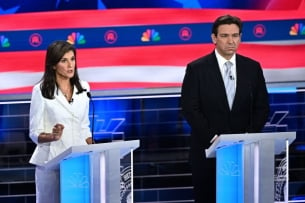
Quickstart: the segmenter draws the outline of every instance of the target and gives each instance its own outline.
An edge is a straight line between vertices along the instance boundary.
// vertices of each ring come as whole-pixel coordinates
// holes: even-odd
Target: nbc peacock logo
[[[155,41],[153,42],[160,41],[160,37],[159,32],[158,32],[154,29],[147,29],[146,31],[142,33],[141,41],[144,42]]]
[[[301,35],[305,35],[305,27],[303,23],[296,23],[292,26],[291,26],[290,30],[289,35],[294,36]]]
[[[0,39],[1,47],[6,48],[10,47],[10,44],[9,39],[4,36],[5,35],[0,35]]]
[[[73,32],[68,36],[67,41],[68,42],[74,45],[75,44],[79,44],[81,45],[86,43],[86,41],[84,35],[83,35],[78,32]]]

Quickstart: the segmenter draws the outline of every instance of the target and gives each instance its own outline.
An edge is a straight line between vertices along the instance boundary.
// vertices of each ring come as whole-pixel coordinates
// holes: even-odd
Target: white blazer
[[[54,94],[55,98],[53,99],[47,99],[42,96],[40,88],[40,83],[33,87],[30,109],[30,130],[29,135],[33,142],[37,144],[36,148],[29,162],[36,165],[42,165],[56,156],[71,146],[82,145],[86,145],[86,138],[91,137],[89,115],[89,102],[90,100],[86,93],[90,91],[90,85],[86,81],[81,81],[82,88],[88,90],[76,95],[77,89],[78,88],[74,87],[73,96],[73,102],[69,103],[66,99],[61,91],[56,89]],[[38,143],[38,137],[41,132],[52,133],[52,127],[58,123],[63,124],[64,128],[62,136],[60,140],[47,143]]]

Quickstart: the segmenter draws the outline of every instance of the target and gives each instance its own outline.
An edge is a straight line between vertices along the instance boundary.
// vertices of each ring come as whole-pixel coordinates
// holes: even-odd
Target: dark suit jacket
[[[227,101],[224,83],[222,77],[214,51],[210,54],[200,58],[188,64],[182,87],[181,101],[182,111],[187,121],[191,127],[191,146],[203,151],[210,146],[210,141],[215,134],[228,134],[235,133],[258,132],[262,129],[268,117],[269,109],[269,104],[268,95],[263,74],[262,69],[259,63],[247,57],[236,54],[236,76],[237,81],[235,97],[231,111]]]

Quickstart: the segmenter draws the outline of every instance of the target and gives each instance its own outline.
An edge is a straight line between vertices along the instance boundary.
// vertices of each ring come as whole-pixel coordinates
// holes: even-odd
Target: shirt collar
[[[221,56],[217,50],[215,48],[215,54],[220,68],[222,68],[224,66],[225,62],[227,62],[228,60]],[[229,61],[233,64],[234,66],[236,63],[236,54],[234,54]]]

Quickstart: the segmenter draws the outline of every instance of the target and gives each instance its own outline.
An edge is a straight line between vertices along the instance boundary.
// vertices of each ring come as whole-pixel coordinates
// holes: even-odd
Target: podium
[[[119,141],[107,143],[78,146],[72,146],[45,164],[43,167],[53,170],[60,170],[60,203],[104,203],[121,202],[122,195],[128,188],[129,192],[129,201],[133,202],[133,150],[139,147],[139,140],[133,140],[131,141]],[[123,178],[126,182],[122,184],[122,170],[124,170]],[[129,161],[123,159],[127,156]]]
[[[217,203],[255,203],[274,202],[274,169],[275,155],[279,154],[286,150],[286,157],[288,161],[288,146],[293,142],[296,136],[296,132],[277,132],[273,133],[225,134],[218,137],[206,151],[206,158],[216,158],[216,195]],[[287,172],[287,177],[286,182],[288,182],[288,169]]]

